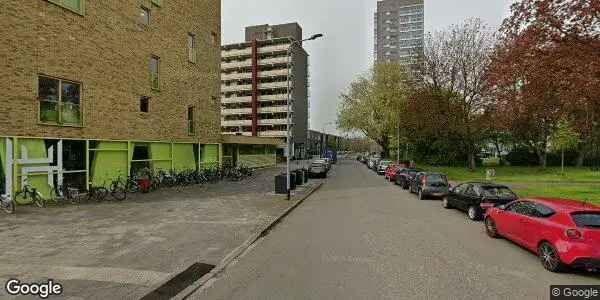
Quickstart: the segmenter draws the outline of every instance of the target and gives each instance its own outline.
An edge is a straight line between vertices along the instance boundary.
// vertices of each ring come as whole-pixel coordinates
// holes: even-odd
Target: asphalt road
[[[600,276],[588,273],[554,274],[543,269],[536,256],[508,241],[490,239],[484,232],[482,223],[468,221],[465,215],[459,211],[442,209],[440,201],[432,200],[418,201],[416,197],[387,182],[356,161],[342,161],[337,165],[333,175],[321,189],[294,211],[271,232],[221,274],[191,296],[192,299],[549,299],[549,286],[553,284],[600,284]]]

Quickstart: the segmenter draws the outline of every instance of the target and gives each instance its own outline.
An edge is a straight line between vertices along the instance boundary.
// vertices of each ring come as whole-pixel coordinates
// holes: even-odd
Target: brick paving
[[[134,195],[124,202],[91,203],[44,208],[18,207],[16,215],[4,215],[0,220],[0,239],[2,243],[0,254],[0,281],[4,282],[11,277],[30,282],[51,278],[63,284],[66,293],[58,298],[73,299],[138,299],[155,286],[179,271],[196,262],[216,264],[228,253],[239,245],[259,228],[270,222],[291,204],[281,196],[273,195],[273,176],[280,172],[280,168],[258,170],[255,177],[239,182],[224,181],[217,184],[160,190],[154,193]],[[5,291],[0,289],[0,298],[8,297]]]

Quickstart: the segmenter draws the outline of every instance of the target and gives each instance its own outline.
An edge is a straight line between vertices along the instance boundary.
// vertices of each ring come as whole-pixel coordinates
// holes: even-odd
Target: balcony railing
[[[221,126],[226,127],[249,126],[253,125],[252,124],[252,120],[222,120],[221,122]]]
[[[246,48],[242,49],[238,49],[224,50],[221,52],[222,57],[225,58],[250,55],[252,54],[251,49],[252,48]]]
[[[221,64],[221,68],[225,70],[226,69],[232,69],[244,67],[248,67],[252,65],[252,61],[251,59],[247,59],[247,60],[240,61],[222,62]]]
[[[250,108],[243,108],[231,109],[225,108],[221,110],[221,114],[224,116],[227,115],[237,115],[250,114],[252,113],[252,109]]]
[[[232,85],[226,86],[228,85],[222,85],[221,87],[221,91],[223,92],[242,91],[252,90],[252,85],[248,84],[246,85]]]

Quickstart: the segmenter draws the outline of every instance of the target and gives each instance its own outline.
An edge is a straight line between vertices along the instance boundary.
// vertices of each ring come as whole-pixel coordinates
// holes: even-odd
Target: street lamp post
[[[287,50],[288,61],[287,62],[287,86],[288,84],[287,93],[287,122],[286,135],[287,153],[286,164],[287,200],[291,199],[290,167],[291,145],[291,123],[290,108],[292,84],[291,83],[291,78],[292,56],[294,47],[300,44],[305,41],[315,40],[318,38],[323,37],[323,34],[316,34],[308,38],[303,40],[297,41],[293,41],[289,46]]]

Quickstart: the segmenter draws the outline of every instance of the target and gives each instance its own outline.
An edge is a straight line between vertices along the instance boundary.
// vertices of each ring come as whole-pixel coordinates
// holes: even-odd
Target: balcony
[[[251,84],[247,84],[245,85],[228,85],[230,86],[225,85],[221,85],[221,91],[224,92],[244,91],[252,90],[252,86]]]
[[[276,94],[274,95],[261,95],[259,99],[261,100],[259,101],[287,101],[287,94]]]
[[[222,135],[237,135],[248,136],[252,136],[252,133],[250,132],[222,132]]]
[[[221,64],[221,68],[222,70],[233,69],[238,68],[249,67],[252,65],[252,61],[251,59],[247,59],[247,60],[240,61],[222,62]]]
[[[259,65],[270,65],[283,64],[287,64],[288,62],[288,57],[286,56],[281,56],[283,57],[278,57],[270,58],[259,60]]]
[[[283,105],[284,106],[279,106],[261,107],[259,110],[260,113],[287,113],[287,106]],[[290,109],[291,111],[291,106]]]
[[[224,108],[226,109],[222,109],[221,112],[222,116],[231,115],[245,115],[253,113],[251,108],[244,108],[230,109]]]
[[[259,89],[272,89],[283,88],[287,89],[288,87],[288,82],[286,81],[280,81],[282,82],[277,82],[263,83],[259,85]]]
[[[224,127],[231,127],[248,126],[252,126],[252,120],[222,120],[221,122],[221,126]]]
[[[252,98],[249,96],[245,97],[222,97],[221,99],[221,103],[227,104],[234,103],[247,103],[252,101]]]
[[[268,71],[262,71],[258,73],[259,77],[269,77],[286,76],[287,78],[288,72],[287,68],[284,69]]]
[[[260,125],[286,125],[287,123],[287,119],[260,119],[258,123]]]
[[[252,54],[251,49],[252,48],[246,48],[242,49],[239,49],[223,50],[221,54],[222,57],[225,58],[235,57],[242,56],[247,56]]]
[[[290,44],[279,44],[281,45],[276,45],[266,46],[259,48],[258,52],[260,53],[279,52],[287,52],[287,50]]]
[[[259,137],[285,137],[287,136],[287,132],[285,131],[262,131],[258,132],[258,134]]]
[[[223,81],[227,81],[243,79],[251,79],[252,77],[252,73],[246,72],[244,73],[238,73],[222,74],[221,76],[221,80]]]

